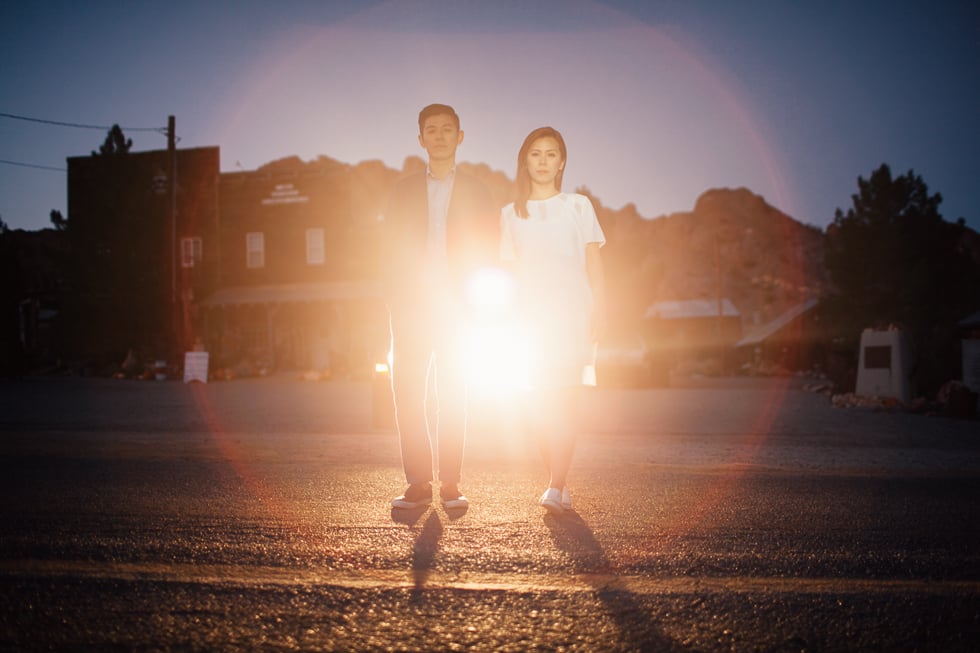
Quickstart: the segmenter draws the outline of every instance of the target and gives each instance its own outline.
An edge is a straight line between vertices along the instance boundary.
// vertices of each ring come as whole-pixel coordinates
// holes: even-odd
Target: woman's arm
[[[606,325],[606,302],[604,282],[604,275],[599,242],[586,243],[585,258],[587,278],[591,289],[593,301],[592,330],[592,335],[595,341],[601,339],[605,333]]]

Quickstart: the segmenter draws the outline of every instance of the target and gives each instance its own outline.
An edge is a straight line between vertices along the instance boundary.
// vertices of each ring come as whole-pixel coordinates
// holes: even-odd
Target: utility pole
[[[176,305],[176,192],[177,188],[176,179],[176,153],[175,116],[168,116],[167,139],[168,165],[169,170],[170,222],[171,284],[171,302]]]
[[[177,163],[176,149],[175,118],[172,114],[168,117],[167,136],[167,147],[170,209],[169,222],[171,289],[170,314],[173,351],[175,355],[179,354],[180,339],[177,297]]]

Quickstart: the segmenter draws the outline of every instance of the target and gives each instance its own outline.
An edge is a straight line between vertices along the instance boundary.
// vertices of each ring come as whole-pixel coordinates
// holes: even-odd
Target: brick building
[[[70,291],[65,297],[64,314],[66,340],[63,344],[70,357],[99,370],[121,360],[131,348],[145,358],[175,359],[194,334],[194,302],[214,292],[218,279],[218,202],[219,150],[216,146],[176,150],[174,162],[168,150],[97,155],[68,158],[68,232],[72,255],[68,266]]]
[[[378,349],[384,348],[386,323],[376,278],[376,248],[372,247],[376,233],[351,200],[358,195],[356,178],[351,167],[323,157],[308,164],[293,157],[270,163],[257,170],[221,174],[220,191],[220,288],[200,303],[206,344],[214,359],[214,368],[244,373],[273,369],[329,370],[334,373],[368,374]]]

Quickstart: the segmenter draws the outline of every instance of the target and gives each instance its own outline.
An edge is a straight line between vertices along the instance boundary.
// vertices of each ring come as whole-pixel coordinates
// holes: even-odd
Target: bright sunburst
[[[467,326],[464,332],[463,349],[469,383],[475,393],[496,396],[515,393],[526,389],[528,382],[527,361],[528,357],[526,333],[519,321],[516,309],[516,290],[514,281],[510,274],[500,268],[485,268],[473,275],[466,285],[466,297],[470,310]]]

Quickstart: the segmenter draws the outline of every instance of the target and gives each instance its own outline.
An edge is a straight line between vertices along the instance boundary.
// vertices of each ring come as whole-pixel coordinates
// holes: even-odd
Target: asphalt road
[[[500,651],[974,651],[980,641],[980,423],[831,406],[828,398],[783,381],[734,379],[647,390],[598,390],[583,398],[582,437],[572,483],[577,511],[559,518],[547,517],[535,503],[546,481],[533,446],[523,440],[509,401],[485,402],[469,439],[463,488],[472,504],[462,515],[438,507],[398,515],[387,504],[404,487],[394,431],[374,424],[370,384],[349,382],[313,383],[280,377],[209,384],[47,378],[0,385],[0,651],[136,651],[293,650]]]

